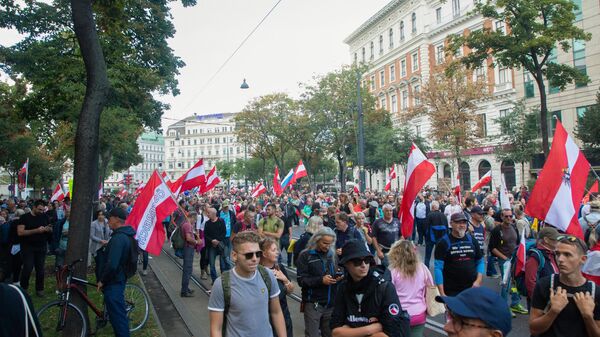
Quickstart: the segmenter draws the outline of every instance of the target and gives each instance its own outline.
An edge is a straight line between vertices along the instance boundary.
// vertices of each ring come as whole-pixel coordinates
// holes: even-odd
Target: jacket
[[[124,267],[128,261],[131,249],[131,238],[135,237],[136,231],[129,225],[120,227],[113,231],[110,240],[102,254],[104,255],[104,261],[100,274],[100,280],[104,285],[117,283],[126,281],[127,278],[125,274]]]
[[[357,283],[349,279],[342,281],[339,287],[330,323],[331,330],[346,325],[352,328],[359,328],[377,322],[381,324],[383,328],[383,333],[391,337],[407,337],[410,335],[409,331],[410,319],[408,313],[402,309],[402,307],[393,284],[376,275],[371,271],[364,279]],[[356,296],[359,292],[363,294],[362,301],[359,303]]]
[[[106,240],[107,242],[110,238],[110,235],[112,231],[107,225],[101,223],[100,224],[98,220],[94,220],[91,224],[90,233],[90,246],[89,250],[92,256],[96,256],[97,251],[102,247],[101,240]]]
[[[293,253],[293,263],[296,267],[297,266],[297,262],[301,252],[305,249],[308,242],[312,236],[313,234],[309,232],[304,232],[304,233],[300,235],[299,239],[296,242],[294,246]]]
[[[326,253],[318,252],[313,249],[301,253],[297,262],[297,281],[302,289],[302,300],[306,303],[315,303],[327,307],[332,307],[337,289],[337,284],[327,286],[322,283],[322,280],[325,275],[330,275],[335,276],[336,268],[336,263],[334,253],[330,251]]]

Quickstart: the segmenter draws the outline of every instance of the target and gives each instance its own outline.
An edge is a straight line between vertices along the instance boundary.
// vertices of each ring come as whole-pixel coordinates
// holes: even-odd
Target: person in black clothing
[[[331,337],[330,321],[337,288],[337,283],[343,278],[342,274],[337,272],[336,264],[336,255],[334,251],[336,235],[331,228],[323,227],[312,236],[305,250],[301,252],[297,262],[297,281],[302,290],[302,297],[301,310],[304,314],[305,330],[305,336],[310,337],[316,337],[320,336]]]
[[[31,299],[26,292],[13,285],[0,283],[0,303],[3,303],[0,307],[0,321],[4,323],[0,325],[0,337],[29,336],[42,336],[42,331],[33,305]],[[30,315],[25,314],[29,311]]]
[[[448,233],[448,225],[447,218],[440,210],[440,206],[438,201],[433,201],[431,204],[431,211],[428,213],[424,223],[424,227],[423,230],[425,234],[425,247],[426,245],[424,264],[429,267],[431,256],[435,245],[439,239]]]
[[[342,256],[340,262],[345,268],[348,273],[348,277],[340,283],[330,324],[334,337],[354,335],[373,336],[381,333],[391,337],[409,337],[409,318],[407,313],[403,311],[394,286],[391,282],[386,281],[369,268],[375,263],[372,254],[368,251],[363,243],[355,241],[349,241],[342,247]]]
[[[336,235],[336,252],[338,256],[341,255],[341,247],[348,241],[352,240],[356,240],[364,244],[365,242],[360,234],[354,226],[350,226],[349,221],[349,217],[346,212],[341,212],[336,215],[335,219],[336,227],[334,231]]]
[[[215,261],[218,254],[220,257],[220,266],[221,272],[229,269],[227,260],[229,257],[225,255],[225,240],[229,240],[226,237],[226,228],[223,219],[218,217],[216,209],[212,208],[208,209],[209,220],[206,222],[204,231],[205,243],[206,247],[208,247],[208,253],[211,277],[213,284],[217,277]]]
[[[30,213],[21,216],[17,225],[17,233],[20,239],[23,264],[23,269],[21,274],[20,283],[21,287],[27,291],[29,284],[29,279],[34,266],[36,273],[36,295],[43,298],[44,282],[44,270],[47,248],[47,243],[51,238],[52,232],[52,228],[49,224],[49,220],[44,211],[46,204],[43,200],[36,200]]]
[[[321,217],[314,215],[309,219],[304,233],[300,235],[294,246],[293,257],[293,261],[294,265],[297,265],[298,258],[300,254],[306,247],[310,239],[313,235],[315,233],[323,226],[323,221]]]

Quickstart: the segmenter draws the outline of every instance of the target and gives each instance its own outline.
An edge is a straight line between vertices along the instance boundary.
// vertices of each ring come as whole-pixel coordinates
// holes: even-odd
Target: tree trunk
[[[98,173],[99,127],[101,113],[103,109],[107,98],[109,87],[106,66],[95,25],[91,1],[87,0],[71,0],[72,15],[75,33],[79,44],[87,75],[86,91],[78,122],[75,140],[74,181],[70,219],[69,239],[65,262],[70,263],[78,258],[84,260],[75,267],[75,277],[86,279],[87,263],[93,198],[97,188],[96,184]],[[74,304],[87,313],[86,303],[78,296],[73,296]],[[72,324],[68,324],[64,336],[75,336]]]
[[[524,166],[525,162],[521,162],[521,168],[522,186],[525,186],[525,178],[524,173],[525,171]]]
[[[542,147],[545,159],[547,158],[549,151],[549,143],[548,120],[547,99],[547,95],[545,91],[545,84],[543,80],[543,74],[541,69],[537,69],[536,81],[540,95],[540,122],[542,143]]]
[[[340,151],[339,150],[337,158],[338,160],[339,175],[340,185],[340,191],[345,193],[346,189],[345,183],[346,177],[345,165],[346,159],[345,161],[346,156],[344,147],[342,147]]]

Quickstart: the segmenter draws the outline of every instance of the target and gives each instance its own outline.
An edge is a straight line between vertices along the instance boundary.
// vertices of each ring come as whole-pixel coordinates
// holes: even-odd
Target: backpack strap
[[[268,299],[270,299],[271,287],[272,287],[271,280],[269,273],[266,268],[259,264],[257,267],[260,274],[267,288],[267,293]]]
[[[531,256],[531,253],[535,254],[537,257],[538,261],[538,265],[537,274],[539,280],[539,275],[545,266],[545,262],[546,258],[545,257],[540,250],[534,247],[533,247],[529,249],[529,256]]]
[[[229,271],[224,271],[221,275],[221,281],[224,298],[224,310],[223,314],[222,335],[225,336],[226,334],[227,317],[231,302],[231,277]]]

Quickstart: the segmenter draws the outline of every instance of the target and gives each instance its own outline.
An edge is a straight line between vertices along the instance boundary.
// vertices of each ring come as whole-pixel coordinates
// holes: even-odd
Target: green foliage
[[[590,106],[584,114],[579,120],[575,131],[576,135],[583,143],[583,148],[588,158],[593,161],[600,161],[600,91],[597,94],[596,104]]]

